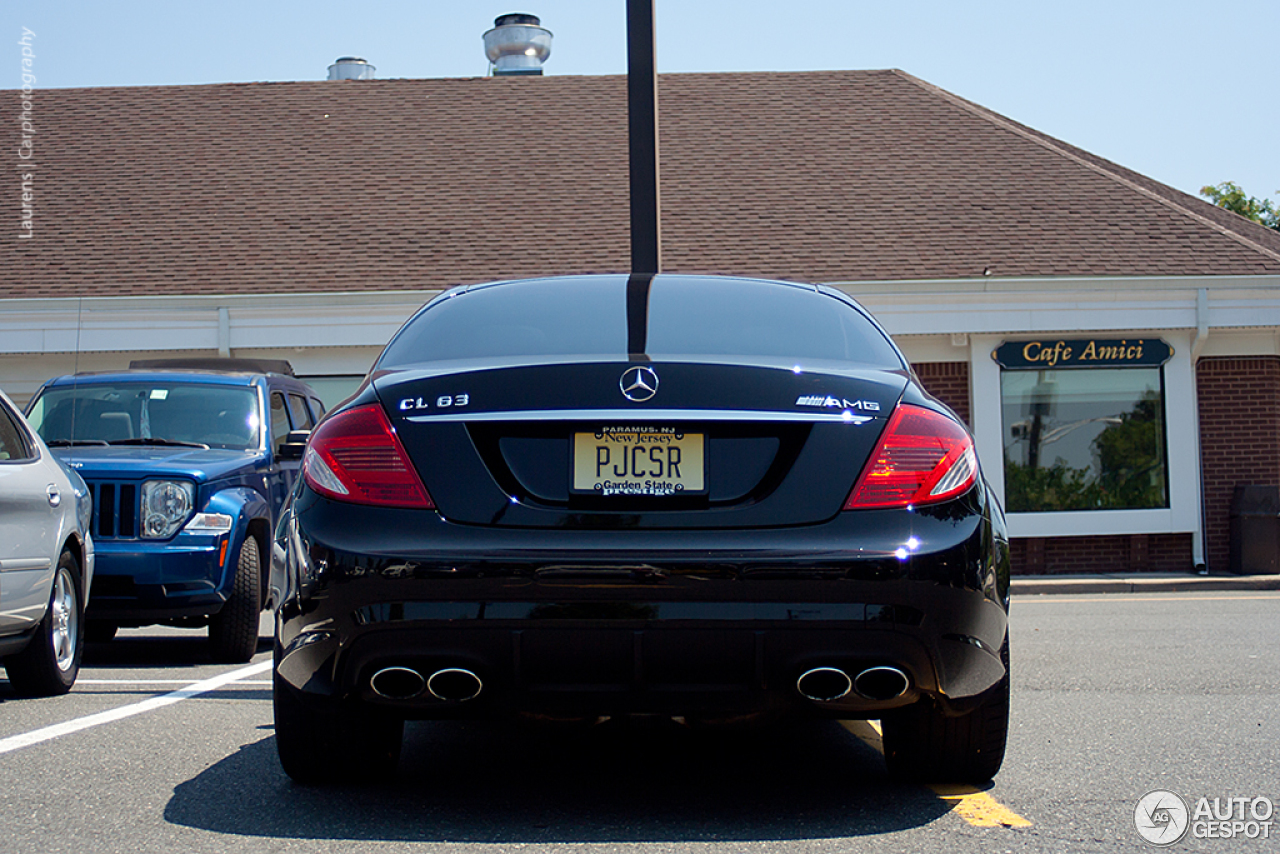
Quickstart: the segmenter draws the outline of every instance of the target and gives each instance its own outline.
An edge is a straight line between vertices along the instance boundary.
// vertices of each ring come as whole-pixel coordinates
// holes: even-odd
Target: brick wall
[[[1206,556],[1212,572],[1226,572],[1229,567],[1229,513],[1235,485],[1280,485],[1280,356],[1254,357],[1213,357],[1200,359],[1196,369],[1207,524]]]
[[[926,391],[950,407],[967,424],[971,426],[970,411],[970,375],[968,362],[949,362],[945,363],[915,363],[913,367]]]
[[[1085,573],[1171,572],[1186,573],[1192,570],[1192,533],[1179,534],[1090,536],[1045,538],[1018,538],[1011,541],[1011,571],[1018,575]]]

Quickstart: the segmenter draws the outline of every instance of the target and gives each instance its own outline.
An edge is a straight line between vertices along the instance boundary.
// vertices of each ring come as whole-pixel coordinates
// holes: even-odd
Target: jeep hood
[[[76,446],[65,448],[56,448],[51,451],[86,479],[139,479],[169,476],[182,476],[203,483],[246,469],[254,469],[263,464],[262,452],[155,446]]]

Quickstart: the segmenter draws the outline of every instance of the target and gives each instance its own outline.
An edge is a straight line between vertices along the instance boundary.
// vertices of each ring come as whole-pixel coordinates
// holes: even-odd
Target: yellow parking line
[[[937,784],[929,784],[929,788],[942,800],[951,805],[951,810],[972,826],[983,827],[1031,827],[1031,822],[1001,804],[989,795],[972,786]],[[882,732],[877,721],[841,721],[845,729],[883,755]]]
[[[1001,804],[989,795],[971,786],[939,784],[931,784],[927,786],[944,801],[952,804],[952,810],[972,826],[983,827],[1028,827],[1032,823]]]

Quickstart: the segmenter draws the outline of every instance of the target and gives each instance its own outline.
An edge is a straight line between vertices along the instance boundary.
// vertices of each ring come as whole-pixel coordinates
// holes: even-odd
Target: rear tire
[[[898,779],[919,782],[980,784],[992,779],[1001,766],[1006,749],[1010,698],[1009,649],[1007,637],[1001,649],[1001,659],[1005,666],[1005,675],[975,709],[957,716],[946,716],[933,699],[925,698],[907,707],[885,715],[882,721],[882,737],[886,763],[891,775]]]
[[[212,617],[209,626],[209,638],[211,653],[214,660],[221,663],[247,663],[257,651],[261,608],[261,562],[258,541],[252,534],[247,534],[240,548],[231,596],[220,611]]]
[[[306,785],[369,781],[388,778],[393,774],[401,752],[404,720],[392,716],[331,700],[304,703],[277,673],[274,677],[273,701],[277,750],[283,769],[295,782]]]
[[[77,677],[83,651],[83,601],[81,593],[79,565],[73,553],[65,548],[60,556],[54,575],[49,605],[31,641],[23,651],[5,659],[5,667],[11,687],[17,694],[28,697],[61,695],[69,692]]]

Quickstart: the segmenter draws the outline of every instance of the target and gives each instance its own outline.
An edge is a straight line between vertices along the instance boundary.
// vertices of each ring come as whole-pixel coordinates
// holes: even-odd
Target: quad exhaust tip
[[[376,694],[387,699],[398,700],[408,700],[418,696],[427,688],[427,682],[417,670],[400,666],[391,666],[378,671],[370,678],[370,686]]]
[[[819,702],[828,702],[838,700],[848,695],[853,688],[853,682],[843,670],[830,667],[819,667],[808,670],[798,678],[796,685],[798,691],[808,699]]]
[[[424,677],[421,672],[413,668],[402,666],[390,666],[378,670],[370,679],[370,686],[377,695],[386,699],[403,701],[417,698],[425,692],[442,701],[459,702],[470,700],[479,695],[483,687],[481,680],[472,671],[461,668],[446,668],[435,671],[428,677]]]
[[[844,698],[852,692],[864,699],[875,701],[888,701],[903,695],[910,686],[910,680],[902,670],[889,666],[877,666],[861,670],[852,680],[844,670],[832,667],[819,667],[808,670],[797,679],[796,687],[801,695],[814,702],[833,702]]]
[[[444,701],[459,702],[473,699],[480,694],[483,688],[483,683],[476,674],[469,670],[461,668],[446,668],[435,672],[426,681],[427,690],[436,698]]]
[[[866,699],[881,701],[894,699],[903,695],[911,685],[905,673],[896,667],[886,666],[877,666],[862,671],[853,679],[853,689],[860,696]]]

